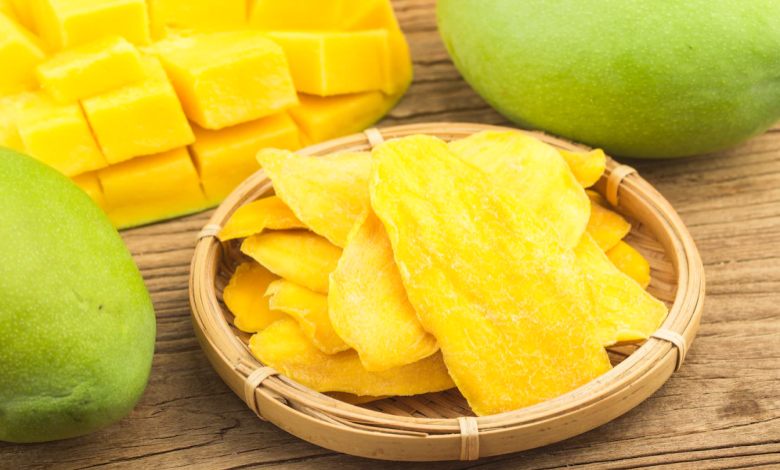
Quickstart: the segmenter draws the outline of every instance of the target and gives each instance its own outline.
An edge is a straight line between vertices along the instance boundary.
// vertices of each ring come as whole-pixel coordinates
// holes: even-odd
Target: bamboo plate
[[[240,253],[238,240],[222,244],[214,237],[238,207],[274,192],[270,181],[261,170],[249,178],[220,205],[198,239],[190,274],[190,298],[194,328],[202,348],[221,377],[260,417],[305,440],[336,451],[377,459],[408,461],[466,460],[511,453],[554,443],[600,426],[633,408],[657,390],[682,363],[687,347],[695,336],[703,306],[704,274],[698,251],[688,231],[670,204],[632,169],[608,159],[607,170],[595,187],[632,223],[632,230],[626,240],[650,261],[652,280],[648,291],[671,307],[668,317],[655,336],[641,345],[608,348],[614,368],[591,382],[556,399],[512,412],[476,418],[457,389],[410,397],[394,397],[357,406],[311,390],[263,366],[246,347],[250,336],[232,326],[233,317],[222,301],[222,292],[236,266],[247,259]],[[387,139],[428,133],[448,141],[466,137],[482,130],[510,130],[502,127],[471,124],[434,123],[375,129],[305,148],[300,154],[319,156],[339,151],[366,151]],[[585,148],[539,133],[527,133],[560,149],[581,150]]]

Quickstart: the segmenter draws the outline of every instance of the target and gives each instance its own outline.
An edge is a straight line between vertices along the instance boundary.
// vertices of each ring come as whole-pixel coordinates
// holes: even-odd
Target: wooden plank
[[[527,452],[472,462],[432,464],[380,463],[344,455],[313,446],[257,419],[217,376],[201,351],[192,331],[187,294],[187,274],[197,232],[207,222],[210,212],[122,233],[151,291],[158,317],[158,338],[151,380],[139,406],[123,421],[96,433],[76,439],[35,445],[0,444],[0,468],[65,468],[153,468],[232,469],[271,466],[300,469],[365,468],[559,468],[574,466],[587,469],[658,468],[780,468],[780,127],[736,148],[715,154],[671,161],[627,161],[662,192],[679,211],[699,246],[706,267],[708,295],[701,327],[682,370],[646,402],[619,419],[590,432],[561,443]],[[435,0],[404,0],[395,2],[400,21],[408,35],[415,64],[415,83],[399,106],[383,121],[383,125],[431,121],[465,121],[506,124],[507,120],[487,106],[460,77],[449,60],[435,28]]]

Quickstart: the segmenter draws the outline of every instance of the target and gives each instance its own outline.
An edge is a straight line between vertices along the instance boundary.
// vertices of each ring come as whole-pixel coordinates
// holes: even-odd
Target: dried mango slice
[[[295,320],[290,319],[278,321],[250,339],[250,349],[261,362],[276,369],[286,376],[305,386],[320,392],[343,392],[364,396],[385,396],[389,395],[406,396],[441,391],[451,388],[455,385],[449,375],[441,354],[435,354],[415,363],[379,372],[369,372],[364,369],[356,351],[350,350],[331,355],[325,354],[310,343]]]
[[[587,224],[589,213],[589,200],[558,152],[547,144],[519,132],[506,132],[484,131],[464,139],[451,142],[448,147],[452,153],[468,164],[487,173],[496,185],[506,188],[525,206],[529,207],[541,219],[549,223],[555,230],[563,244],[568,247],[576,246]]]
[[[337,269],[331,274],[328,301],[331,321],[335,330],[343,340],[357,351],[366,370],[379,371],[415,362],[433,354],[439,349],[436,339],[424,330],[412,305],[409,301],[393,256],[392,246],[382,223],[371,210],[365,220],[352,232]]]
[[[666,306],[648,293],[635,281],[618,270],[610,261],[590,235],[585,234],[574,251],[589,281],[596,305],[596,313],[598,324],[598,336],[604,346],[608,346],[618,343],[630,343],[647,339],[662,323],[668,312]]]
[[[590,187],[596,183],[604,172],[606,167],[606,156],[602,149],[596,149],[589,152],[574,152],[563,150],[557,150],[569,167],[572,173],[580,185],[585,188]]]
[[[453,379],[478,416],[519,409],[563,394],[610,370],[610,362],[598,339],[593,305],[586,280],[572,251],[559,243],[550,226],[498,184],[494,175],[477,170],[452,155],[443,140],[420,135],[387,142],[375,148],[371,193],[373,208],[385,225],[410,300],[426,330],[435,335]]]
[[[286,280],[282,279],[270,284],[265,295],[270,297],[269,304],[271,309],[286,313],[297,320],[304,334],[318,349],[327,354],[334,354],[350,348],[338,335],[333,328],[329,317],[327,296],[313,291]]]
[[[256,262],[250,262],[239,265],[232,277],[228,285],[223,292],[224,302],[235,317],[234,324],[241,331],[252,333],[260,331],[276,321],[285,318],[289,318],[285,313],[270,309],[269,301],[265,294],[266,290],[271,283],[280,278]]]
[[[631,228],[631,224],[618,214],[598,203],[593,203],[591,206],[590,217],[587,224],[586,231],[595,241],[602,250],[606,251],[612,248],[630,232]]]
[[[252,202],[241,207],[234,213],[220,232],[218,237],[223,242],[228,240],[247,237],[262,232],[266,229],[276,230],[299,229],[307,228],[295,215],[289,207],[277,196],[271,196]]]
[[[288,151],[273,149],[259,151],[257,158],[271,180],[278,196],[290,207],[297,217],[316,233],[325,237],[337,246],[345,247],[348,235],[357,221],[362,220],[370,207],[368,188],[371,170],[371,156],[367,153],[346,153],[317,157],[302,156]]]
[[[586,189],[585,192],[592,204],[598,204],[604,207],[608,207],[609,204],[605,197],[596,191],[591,189]]]
[[[242,252],[254,259],[274,273],[297,284],[323,294],[327,294],[330,274],[337,266],[342,253],[342,249],[332,244],[322,237],[307,231],[296,230],[263,233],[251,236],[244,241],[241,248]]]
[[[639,252],[624,241],[620,241],[612,248],[605,253],[616,268],[626,275],[634,280],[646,290],[651,280],[649,263]]]

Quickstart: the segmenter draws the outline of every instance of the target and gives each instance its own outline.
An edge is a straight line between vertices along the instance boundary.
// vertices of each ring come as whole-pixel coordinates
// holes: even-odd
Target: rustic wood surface
[[[47,468],[146,468],[237,469],[263,467],[306,468],[562,468],[567,467],[609,469],[656,467],[669,468],[780,468],[780,126],[767,133],[727,152],[673,161],[623,161],[637,168],[676,207],[696,240],[704,261],[708,284],[706,306],[698,335],[681,370],[647,401],[615,421],[578,437],[533,451],[470,462],[410,464],[372,461],[335,453],[304,442],[257,418],[219,378],[200,349],[190,323],[187,287],[188,271],[197,233],[209,218],[210,212],[121,233],[146,279],[156,308],[158,323],[156,354],[148,387],[139,405],[126,419],[99,432],[76,439],[37,445],[0,444],[0,469]],[[387,125],[429,121],[465,121],[495,124],[509,124],[468,87],[451,63],[436,31],[435,0],[396,0],[395,7],[411,45],[415,68],[415,82],[407,96],[382,124]]]

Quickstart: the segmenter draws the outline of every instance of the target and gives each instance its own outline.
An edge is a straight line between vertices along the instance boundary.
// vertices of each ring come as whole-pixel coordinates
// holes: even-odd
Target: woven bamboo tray
[[[469,460],[526,450],[560,441],[600,426],[630,410],[651,395],[681,366],[688,346],[696,334],[704,300],[704,276],[701,260],[692,238],[671,205],[631,168],[608,159],[606,172],[595,186],[634,226],[626,240],[650,261],[652,279],[648,292],[665,302],[671,311],[661,329],[644,344],[608,348],[614,369],[588,384],[555,399],[513,412],[476,418],[457,389],[418,396],[390,398],[355,406],[304,387],[262,365],[250,352],[247,346],[250,336],[232,326],[233,317],[222,301],[222,292],[236,266],[247,259],[240,252],[239,240],[221,244],[214,236],[240,206],[273,193],[273,186],[262,170],[250,177],[221,204],[198,239],[190,275],[190,298],[195,332],[211,363],[226,383],[263,419],[267,419],[288,432],[320,446],[345,453],[377,459],[408,461]],[[483,130],[508,130],[501,127],[472,124],[433,123],[376,129],[309,147],[298,153],[318,156],[340,151],[366,151],[386,140],[416,134],[430,134],[448,141],[463,138]],[[583,150],[580,146],[539,133],[527,133],[560,149]]]

